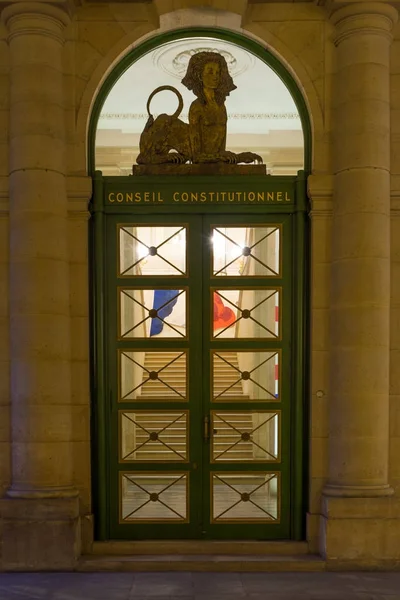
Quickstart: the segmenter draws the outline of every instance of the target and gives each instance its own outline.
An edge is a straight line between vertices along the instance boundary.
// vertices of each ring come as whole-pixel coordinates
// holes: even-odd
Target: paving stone
[[[360,573],[358,581],[358,590],[365,592],[369,592],[373,594],[397,594],[400,599],[400,573]]]
[[[17,598],[21,600],[93,600],[127,600],[133,583],[133,575],[125,573],[121,574],[107,573],[96,574],[92,573],[88,576],[80,573],[12,573],[8,574],[0,574],[0,600],[13,600]]]
[[[194,593],[197,594],[206,594],[219,596],[230,595],[239,598],[245,596],[245,591],[240,574],[236,573],[213,573],[211,577],[209,573],[193,573]]]
[[[133,585],[131,591],[130,598],[134,600],[138,600],[143,597],[174,597],[189,596],[193,595],[193,585],[191,573],[135,573]]]
[[[241,576],[244,588],[246,592],[257,593],[264,591],[279,593],[297,592],[296,594],[320,593],[327,589],[331,590],[354,591],[358,584],[358,578],[347,574],[327,573],[321,573],[287,573],[283,574],[271,573],[243,573]]]
[[[291,600],[400,600],[400,573],[217,573],[166,573],[0,573],[0,600],[229,600]]]

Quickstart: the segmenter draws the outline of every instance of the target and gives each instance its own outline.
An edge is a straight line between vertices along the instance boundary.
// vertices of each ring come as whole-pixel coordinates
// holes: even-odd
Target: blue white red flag
[[[177,302],[179,293],[178,290],[154,290],[153,309],[157,310],[158,317],[151,318],[150,337],[160,334],[163,330],[164,324],[163,320],[171,314],[173,309]]]

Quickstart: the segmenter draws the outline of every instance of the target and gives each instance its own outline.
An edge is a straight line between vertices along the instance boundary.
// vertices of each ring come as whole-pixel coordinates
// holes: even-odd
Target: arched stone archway
[[[242,25],[242,18],[237,14],[210,8],[206,11],[194,8],[189,8],[164,15],[158,28],[142,24],[135,27],[116,42],[100,59],[83,89],[77,109],[76,130],[76,146],[70,150],[74,153],[74,163],[80,173],[83,163],[83,153],[86,149],[85,165],[88,173],[90,169],[88,157],[90,153],[90,138],[91,120],[98,117],[92,112],[96,110],[96,99],[104,95],[104,87],[111,88],[114,69],[121,63],[128,65],[131,60],[130,56],[144,44],[151,44],[163,39],[165,35],[184,35],[186,30],[194,29],[211,31],[210,27],[215,29],[215,38],[220,30],[221,35],[236,34],[236,43],[247,42],[266,50],[275,60],[275,64],[281,65],[280,74],[287,72],[287,79],[292,81],[292,88],[297,88],[303,114],[305,134],[309,136],[306,144],[309,155],[306,171],[324,172],[329,166],[329,134],[325,127],[327,121],[323,113],[324,92],[323,88],[324,72],[320,65],[309,65],[299,57],[298,37],[284,34],[273,27],[269,30],[267,16],[261,26],[259,19],[252,20],[251,14],[247,16],[247,21]],[[324,15],[320,12],[321,23]]]
[[[134,61],[140,63],[140,58],[148,53],[153,49],[165,43],[171,43],[175,40],[192,38],[196,41],[212,38],[216,40],[224,40],[229,43],[243,49],[251,52],[259,59],[268,66],[275,72],[286,87],[299,112],[302,126],[302,131],[304,139],[304,163],[306,171],[309,172],[311,168],[311,133],[312,129],[310,119],[308,112],[307,104],[304,99],[303,94],[300,90],[295,80],[278,59],[265,48],[265,44],[262,45],[254,41],[254,35],[251,39],[243,34],[243,29],[239,32],[235,32],[231,30],[225,30],[221,27],[214,28],[212,27],[192,27],[190,28],[183,28],[175,29],[167,28],[162,35],[147,37],[146,40],[139,44],[123,57],[119,64],[115,66],[113,70],[109,73],[105,79],[103,78],[103,84],[94,102],[91,112],[91,122],[88,133],[88,143],[89,165],[88,169],[90,173],[94,174],[95,170],[94,153],[94,144],[97,122],[104,99],[113,87],[115,83]],[[297,340],[292,342],[292,346],[290,346],[288,333],[285,342],[294,350],[282,350],[285,354],[284,364],[294,364],[295,360],[292,358],[287,358],[293,351],[293,356],[299,353],[302,357],[297,364],[296,369],[293,365],[293,375],[290,384],[287,385],[287,390],[293,390],[293,404],[299,402],[301,407],[306,402],[304,397],[305,381],[305,370],[297,365],[303,364],[304,358],[304,352],[306,344],[302,341],[304,333],[304,323],[307,306],[306,308],[307,301],[303,301],[305,297],[303,292],[299,290],[305,290],[306,280],[304,276],[306,258],[305,260],[306,240],[306,227],[304,218],[307,208],[305,189],[305,180],[303,175],[300,175],[296,184],[296,188],[298,191],[298,210],[290,213],[293,217],[293,225],[285,225],[285,242],[278,242],[279,249],[282,243],[284,248],[282,251],[286,260],[290,260],[290,267],[288,266],[286,283],[281,285],[287,286],[288,290],[296,290],[297,298],[296,303],[292,305],[294,310],[298,316],[292,318],[298,323],[295,336]],[[289,467],[281,467],[288,470],[284,473],[277,475],[275,484],[276,493],[271,491],[271,496],[276,495],[278,504],[281,502],[280,489],[280,480],[285,481],[284,496],[285,500],[282,500],[282,506],[284,506],[284,517],[282,517],[282,522],[279,521],[281,529],[275,534],[287,539],[294,539],[298,540],[303,538],[305,534],[304,531],[305,511],[303,491],[303,485],[305,481],[302,474],[303,466],[298,466],[297,476],[289,475]],[[128,191],[126,196],[121,192],[116,194],[112,191],[110,195],[103,197],[101,191],[103,180],[101,174],[96,173],[94,180],[95,184],[95,193],[93,203],[94,220],[96,224],[100,223],[98,216],[102,210],[101,206],[109,201],[113,206],[109,210],[118,205],[115,202],[119,203],[124,201],[124,196],[128,199],[132,197],[132,193]],[[124,517],[120,517],[118,524],[112,516],[108,519],[106,513],[106,508],[107,502],[103,502],[99,515],[100,526],[97,532],[101,539],[108,539],[113,536],[117,538],[121,535],[124,535],[123,531],[128,532],[124,528],[126,524],[131,528],[132,523],[123,523]],[[302,433],[303,429],[302,422],[304,415],[301,408],[296,422],[296,426],[292,425],[291,417],[284,417],[285,427],[286,432],[282,437],[288,441],[290,437],[289,432],[290,426],[298,432],[293,438],[293,445],[291,441],[285,451],[285,465],[293,464],[292,458],[288,458],[294,456],[294,445],[298,448],[306,445],[306,438]],[[101,248],[105,246],[109,248],[119,246],[120,242],[114,238],[110,239],[102,238],[103,234],[107,237],[108,233],[101,233],[109,230],[107,225],[105,230],[102,225],[95,225],[96,230],[95,237],[95,246],[99,251],[94,256],[93,264],[98,265],[105,264],[105,256],[102,252]],[[106,351],[94,357],[94,363],[102,366],[97,366],[99,375],[95,389],[104,390],[104,384],[103,373],[106,369],[110,369],[113,359],[110,360]],[[211,530],[206,534],[211,537],[217,535],[214,522],[210,512],[210,506],[205,503],[201,507],[203,528],[208,528]],[[204,232],[199,239],[202,242],[197,241],[196,243],[202,250],[207,247],[208,230],[202,217],[198,222],[196,220],[197,226],[193,220],[193,230],[189,224],[188,231],[185,235],[191,236],[198,225]],[[101,267],[95,266],[95,297],[98,299],[106,295],[115,293],[114,292],[102,287],[103,283],[98,283],[104,280],[97,269]],[[102,473],[97,479],[104,482],[102,490],[98,489],[97,493],[99,497],[103,499],[105,494],[107,496],[107,491],[110,487],[115,486],[115,482],[111,483],[107,478],[105,466],[101,465]],[[253,232],[253,228],[261,227],[262,219],[272,218],[270,214],[268,218],[268,216],[264,210],[265,214],[261,212],[258,216],[260,225],[245,225],[244,227],[246,234],[251,236],[256,235],[260,232]],[[110,315],[99,314],[102,312],[97,308],[95,320],[99,319],[105,319],[103,328],[104,332],[108,326],[106,323],[110,323],[113,317]],[[194,530],[190,529],[188,535],[199,536],[200,521],[195,523],[191,521],[190,526]],[[123,185],[122,180],[127,179],[126,184],[128,187],[134,180],[122,177],[113,176],[109,178],[115,181],[115,185]],[[171,207],[179,208],[178,206],[171,203],[170,207],[166,207],[164,219],[172,219],[175,210]],[[118,382],[125,376],[114,370],[108,377],[108,381]],[[121,514],[125,512],[125,508],[124,491],[118,491],[118,496],[121,508]],[[131,534],[144,536],[149,535],[152,537],[159,535],[148,530],[144,533],[144,529],[140,529],[141,533],[135,534],[134,530],[131,529]],[[198,399],[201,404],[209,402],[210,395],[206,390],[203,395]],[[290,314],[292,309],[286,308],[284,309],[286,316],[287,324],[282,327],[289,329]],[[111,393],[110,397],[115,398],[117,394],[119,396],[122,384],[116,382],[117,388]],[[244,535],[250,535],[255,536],[254,526],[251,534],[235,529],[238,539]],[[290,194],[279,192],[277,198],[280,202],[283,196],[290,202]],[[243,219],[250,224],[250,216],[243,208]],[[210,374],[209,367],[205,367],[204,374],[204,378],[215,376]],[[144,353],[143,364],[139,363],[140,368],[146,370],[145,363],[147,354],[152,352]],[[198,347],[203,347],[204,339],[200,336],[197,340]],[[295,242],[296,239],[297,249],[296,253],[292,253],[290,249]],[[287,293],[288,302],[294,302],[291,291]],[[189,196],[187,192],[182,193],[183,202],[186,202]],[[271,528],[267,534],[267,530],[262,534],[267,537],[274,534]],[[103,445],[107,433],[99,434],[103,441],[101,442]],[[109,421],[104,415],[99,421],[104,423]],[[209,464],[206,464],[204,471],[208,478],[208,472]],[[126,489],[122,485],[130,487],[125,481],[118,490]],[[274,198],[274,193],[272,191],[268,196],[273,202]],[[161,526],[162,532],[160,534],[161,538],[165,537],[166,533]],[[205,301],[204,308],[206,314],[208,314],[207,301]],[[127,251],[137,253],[137,246]],[[232,218],[231,211],[226,211],[228,218]],[[281,256],[281,249],[272,251],[277,252],[277,256]],[[204,281],[205,287],[210,286],[210,281]],[[250,416],[251,420],[254,417],[260,418],[261,412],[259,416],[255,414]],[[301,462],[300,457],[303,453],[298,451],[299,465]],[[192,290],[188,294],[193,296],[198,294]],[[194,393],[189,398],[189,404],[194,399]],[[272,396],[275,399],[280,397],[278,392]],[[229,533],[224,530],[224,535],[233,535],[235,538],[235,534]],[[160,227],[154,223],[154,229],[159,231]],[[122,364],[125,359],[123,355],[118,365]],[[263,177],[263,181],[258,183],[261,185],[267,185]],[[139,192],[139,198],[134,202],[142,202],[141,197]],[[254,193],[251,192],[250,199],[254,201]],[[276,374],[279,370],[279,364],[276,362]],[[263,192],[256,196],[264,199]],[[278,440],[280,434],[276,433],[274,439]],[[115,465],[111,465],[109,472],[115,469]],[[190,197],[195,196],[197,202],[198,198],[196,193],[190,195]],[[164,182],[167,188],[171,180]],[[107,213],[105,220],[106,222],[111,214]],[[288,482],[293,480],[297,481],[296,485]],[[84,121],[82,112],[81,126],[83,126]],[[270,234],[265,232],[259,235],[267,236]],[[110,452],[110,455],[115,455],[115,449]],[[173,536],[178,535],[175,531],[171,530]],[[125,434],[121,433],[121,440],[124,439]],[[282,273],[280,270],[277,276],[282,277]],[[117,353],[121,351],[120,348],[115,348]],[[292,178],[291,183],[293,186],[293,177],[296,177],[291,174]],[[125,250],[116,250],[116,252],[125,252]],[[99,300],[95,300],[95,305],[98,305]],[[184,501],[179,496],[179,503]],[[102,397],[103,392],[100,392],[98,396]],[[277,514],[280,514],[280,509],[277,508]],[[174,194],[172,202],[176,202]],[[256,294],[261,290],[255,290],[254,293]],[[200,265],[199,273],[203,271]],[[276,305],[274,308],[274,314],[276,314]],[[236,360],[246,360],[242,357]],[[275,431],[280,431],[280,425]],[[263,209],[263,206],[259,205],[258,208]],[[190,243],[186,246],[185,240],[185,247],[190,247]],[[293,187],[293,200],[295,193]],[[284,210],[280,215],[286,214]],[[194,480],[196,476],[190,475]],[[295,508],[289,510],[291,505]],[[262,396],[260,401],[265,401]],[[134,185],[138,186],[138,180]],[[203,313],[201,307],[200,314],[204,314]],[[110,340],[114,335],[110,334]],[[120,431],[124,431],[122,425]],[[161,472],[157,475],[161,478]],[[109,384],[114,386],[114,382]],[[280,442],[275,442],[280,446]],[[107,485],[105,485],[104,481],[107,481]],[[275,518],[279,520],[281,516]],[[160,197],[159,193],[155,196]],[[110,183],[106,177],[104,181],[106,180]],[[236,185],[238,184],[238,180],[236,180]],[[162,235],[160,232],[156,235]],[[122,441],[118,443],[125,444]],[[145,198],[143,201],[148,202]],[[290,368],[285,366],[284,369]],[[244,198],[248,198],[245,194]],[[200,260],[208,260],[204,258]],[[193,310],[189,307],[189,311]],[[248,352],[252,352],[249,348]],[[156,497],[154,501],[158,501]],[[163,203],[163,200],[158,201]],[[195,213],[192,213],[193,218]],[[253,336],[249,335],[250,339]],[[110,344],[115,343],[110,341]],[[200,418],[197,415],[196,419]],[[110,502],[107,503],[110,507]],[[129,516],[126,520],[129,521]],[[277,532],[277,527],[274,531]],[[288,178],[287,183],[290,182]],[[208,197],[206,193],[205,198]],[[279,258],[278,262],[282,259]],[[197,466],[196,458],[195,463]],[[207,363],[210,361],[207,359]],[[280,409],[278,411],[280,415]],[[129,468],[135,468],[131,466]],[[104,268],[107,269],[106,265]],[[193,243],[191,242],[193,248]],[[190,430],[194,431],[195,429]],[[283,228],[283,220],[282,225]]]

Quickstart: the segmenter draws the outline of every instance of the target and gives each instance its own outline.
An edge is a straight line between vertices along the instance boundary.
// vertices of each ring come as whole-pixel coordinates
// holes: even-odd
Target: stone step
[[[145,428],[157,427],[161,428],[165,427],[171,430],[183,430],[187,427],[184,418],[177,419],[174,414],[169,420],[161,420],[156,418],[150,419],[139,418],[136,416],[132,415],[132,417],[136,423]],[[254,426],[251,417],[247,420],[235,420],[227,419],[227,422],[220,420],[216,423],[214,428],[222,432],[226,432],[230,431],[232,434],[232,427],[239,427],[241,431],[252,431]]]
[[[183,420],[177,421],[172,425],[168,425],[172,421],[145,420],[140,420],[136,418],[135,421],[142,427],[138,427],[138,434],[146,435],[145,429],[151,432],[156,427],[161,429],[161,428],[165,427],[163,433],[172,434],[180,433],[186,431],[186,424]],[[218,434],[225,438],[229,435],[240,435],[236,432],[234,432],[233,428],[225,423],[221,422],[222,423],[217,423],[215,429],[217,430]],[[236,427],[240,426],[240,432],[250,432],[253,430],[252,423],[246,422],[245,423],[238,421],[230,422]]]
[[[165,441],[170,440],[174,440],[178,441],[180,440],[184,441],[186,434],[186,429],[176,430],[171,429],[171,431],[167,430],[159,434],[159,438]],[[150,438],[149,434],[141,430],[139,430],[136,435],[136,440],[144,441]]]
[[[262,556],[258,555],[209,555],[165,554],[163,555],[138,555],[84,556],[80,559],[77,570],[81,572],[175,572],[181,571],[192,572],[319,572],[327,570],[325,561],[318,556],[310,555],[295,555],[291,556],[277,555]]]
[[[147,356],[151,357],[156,356],[169,356],[171,352],[172,353],[180,354],[181,350],[176,350],[170,349],[172,350],[166,350],[156,351],[152,350],[148,351],[145,351],[146,355]],[[229,356],[232,360],[237,358],[237,352],[235,351],[223,350],[217,350],[217,354],[222,354],[224,358],[228,358]]]
[[[236,372],[230,373],[217,372],[216,377],[214,377],[214,385],[218,385],[222,386],[224,384],[228,385],[237,382],[237,386],[241,385],[240,375]],[[165,370],[160,371],[153,368],[152,370],[157,370],[159,379],[167,380],[174,379],[182,381],[185,381],[186,377],[186,374],[183,369],[181,370],[176,370],[169,368]],[[143,375],[143,380],[147,381],[150,375],[145,371]]]
[[[178,380],[182,382],[186,382],[186,373],[182,371],[176,371],[168,369],[159,372],[156,368],[151,370],[157,370],[159,380]],[[149,374],[145,371],[143,374],[143,381],[147,382],[149,378]],[[150,380],[152,381],[158,381],[157,380]]]
[[[174,450],[170,450],[166,447],[160,448],[160,445],[141,449],[136,451],[135,454],[136,460],[142,459],[146,461],[145,457],[149,457],[153,460],[163,459],[169,455],[174,455],[178,452],[183,453],[185,446],[184,444],[169,444]],[[235,457],[235,459],[243,460],[245,456],[248,459],[253,460],[254,456],[252,447],[246,447],[237,450],[233,449],[226,453],[225,457],[223,456],[224,448],[214,448],[215,453],[223,455],[217,460],[226,460],[232,461]]]
[[[139,451],[135,453],[136,462],[159,461],[163,461],[168,460],[172,463],[177,462],[182,462],[182,459],[179,458],[176,452],[166,450],[166,451],[156,453],[155,451],[143,452]],[[218,459],[218,463],[228,462],[232,462],[233,460],[237,463],[249,463],[253,461],[253,454],[249,451],[243,451],[238,455],[232,456],[230,453],[225,459],[223,455]],[[177,452],[182,454],[181,450],[177,449]]]
[[[160,436],[158,440],[151,440],[148,434],[144,434],[142,435],[136,435],[136,444],[145,443],[149,446],[152,444],[158,444],[162,442],[167,443],[172,443],[175,445],[186,445],[186,438],[185,434],[176,435],[172,435],[164,434]],[[221,448],[228,447],[232,444],[237,443],[242,449],[246,444],[248,447],[252,447],[255,445],[250,441],[239,441],[239,436],[227,436],[222,440],[217,436],[213,436],[214,447],[219,447]]]
[[[172,555],[176,554],[193,555],[247,555],[264,556],[273,555],[288,556],[308,555],[308,544],[304,541],[279,540],[275,541],[235,540],[144,540],[122,541],[111,540],[113,541],[93,542],[92,553],[96,555]]]
[[[146,443],[148,445],[162,442],[167,443],[172,443],[175,445],[184,445],[186,442],[185,438],[185,434],[175,435],[171,435],[165,434],[161,435],[157,441],[150,440],[150,435],[144,434],[142,435],[136,435],[136,444],[142,443]],[[239,444],[242,449],[246,443],[249,447],[253,447],[254,443],[250,442],[239,441],[239,436],[224,436],[223,440],[220,439],[220,436],[214,436],[213,440],[214,444],[214,447],[218,447],[222,448],[227,447],[237,442],[237,446]]]
[[[220,429],[214,429],[215,443],[223,444],[238,441],[240,437],[240,434],[232,430],[232,428]],[[168,428],[163,431],[159,432],[157,427],[155,430],[158,431],[160,437],[165,441],[168,439],[183,439],[186,434],[186,428]],[[152,432],[154,429],[150,424],[145,424],[146,431],[140,428],[137,428],[136,439],[144,441],[150,437],[148,432]],[[240,432],[251,432],[251,428],[242,428]],[[255,440],[257,438],[254,433]]]
[[[143,386],[140,391],[141,391],[141,396],[155,395],[162,396],[168,395],[168,397],[175,395],[174,391],[183,394],[187,391],[184,386],[176,385],[175,382],[173,386],[171,383],[171,389],[166,386],[160,387],[162,386]],[[228,397],[240,398],[240,401],[245,402],[249,400],[249,396],[243,394],[241,390],[231,389],[225,392],[226,388],[214,390],[213,398],[217,398],[219,397],[224,399]]]

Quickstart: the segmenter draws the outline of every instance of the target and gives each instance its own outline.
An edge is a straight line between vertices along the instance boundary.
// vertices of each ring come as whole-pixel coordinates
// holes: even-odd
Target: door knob
[[[204,440],[208,442],[210,438],[210,420],[209,415],[205,415],[204,417],[203,426],[203,430]]]

